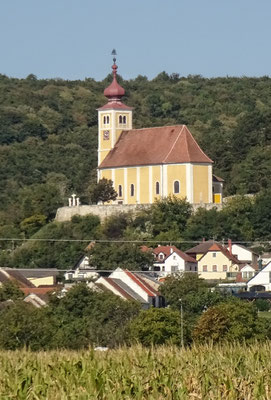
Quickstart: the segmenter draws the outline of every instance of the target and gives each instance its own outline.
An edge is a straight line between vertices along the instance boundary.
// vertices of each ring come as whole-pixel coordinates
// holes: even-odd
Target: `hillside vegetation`
[[[39,80],[32,74],[25,79],[14,79],[0,74],[0,237],[8,238],[29,237],[53,219],[57,208],[67,203],[67,197],[75,191],[83,203],[89,203],[89,186],[96,180],[97,150],[97,108],[106,102],[102,91],[111,81],[111,74],[101,83],[87,77],[84,81],[67,81],[59,79]],[[181,77],[177,74],[169,75],[163,72],[150,82],[145,76],[139,76],[135,79],[126,81],[119,79],[126,91],[124,102],[134,108],[134,124],[135,128],[173,124],[187,124],[204,151],[214,160],[214,173],[225,179],[225,195],[257,193],[270,189],[271,153],[270,143],[271,139],[271,81],[270,77],[254,78],[234,78],[230,77],[207,79],[200,76]],[[1,247],[11,247],[4,243]]]

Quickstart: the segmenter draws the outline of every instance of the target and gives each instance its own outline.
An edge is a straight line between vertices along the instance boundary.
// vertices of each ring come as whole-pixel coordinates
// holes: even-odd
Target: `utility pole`
[[[183,306],[182,299],[179,299],[180,305],[181,321],[181,346],[184,347],[184,336],[183,332],[184,334],[183,329]]]

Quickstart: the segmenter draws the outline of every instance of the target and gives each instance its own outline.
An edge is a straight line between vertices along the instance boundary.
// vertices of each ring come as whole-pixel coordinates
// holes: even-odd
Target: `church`
[[[161,199],[171,195],[181,198],[185,198],[192,204],[201,204],[222,203],[222,196],[223,180],[213,175],[212,170],[213,161],[202,151],[186,125],[179,125],[137,129],[133,129],[132,122],[133,110],[122,102],[125,91],[117,81],[117,70],[116,59],[114,58],[112,83],[103,91],[109,102],[98,109],[98,180],[104,178],[112,180],[113,184],[118,196],[114,203],[119,204],[151,204],[157,199]]]

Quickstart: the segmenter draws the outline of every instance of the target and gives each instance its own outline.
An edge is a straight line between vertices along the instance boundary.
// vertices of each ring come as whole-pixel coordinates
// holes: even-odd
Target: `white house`
[[[240,272],[237,276],[237,282],[244,282],[249,280],[254,277],[257,273],[257,271],[251,265],[247,264],[242,267],[241,266]]]
[[[258,254],[242,245],[238,244],[229,244],[228,249],[237,259],[243,263],[249,264],[257,268],[258,264],[258,258],[259,258]]]
[[[86,281],[90,280],[97,279],[99,275],[96,271],[95,273],[95,268],[94,268],[89,265],[89,258],[86,254],[80,257],[80,258],[74,266],[74,269],[67,271],[64,275],[66,281]]]
[[[251,279],[247,282],[247,287],[249,291],[271,291],[271,262],[270,262],[261,270]]]
[[[109,277],[100,277],[95,283],[98,287],[102,286],[122,298],[126,300],[137,300],[146,308],[150,306],[159,307],[163,304],[162,297],[158,291],[153,287],[138,273],[133,273],[130,271],[118,268],[110,274]]]
[[[197,270],[197,261],[193,258],[180,250],[174,246],[159,246],[152,251],[155,257],[154,270],[158,272],[160,276],[166,276],[175,273],[187,271],[196,272]]]

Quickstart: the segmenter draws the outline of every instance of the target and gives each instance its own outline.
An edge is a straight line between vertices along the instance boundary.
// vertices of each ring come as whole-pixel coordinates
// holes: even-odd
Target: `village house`
[[[203,242],[187,251],[187,254],[192,255],[197,259],[198,263],[198,272],[201,277],[205,279],[212,280],[224,280],[226,279],[235,280],[240,269],[241,262],[234,256],[223,246],[219,242],[209,241],[207,242]]]
[[[268,264],[253,277],[247,282],[247,285],[248,291],[271,291],[271,260]]]
[[[134,273],[130,271],[118,268],[107,277],[100,277],[95,283],[95,285],[106,290],[110,290],[111,292],[125,300],[135,300],[140,302],[143,308],[148,308],[151,306],[156,307],[160,307],[164,306],[164,299],[155,287],[148,282],[148,279],[144,279],[143,274],[138,273]]]
[[[249,249],[242,245],[233,243],[229,239],[228,249],[236,258],[244,264],[248,264],[254,267],[254,269],[258,269],[258,263],[259,255],[255,252],[253,250]]]
[[[160,277],[161,276],[165,276],[181,272],[197,272],[197,261],[193,258],[180,250],[174,246],[159,246],[153,250],[153,253],[155,258],[154,267],[154,271],[158,273]]]

